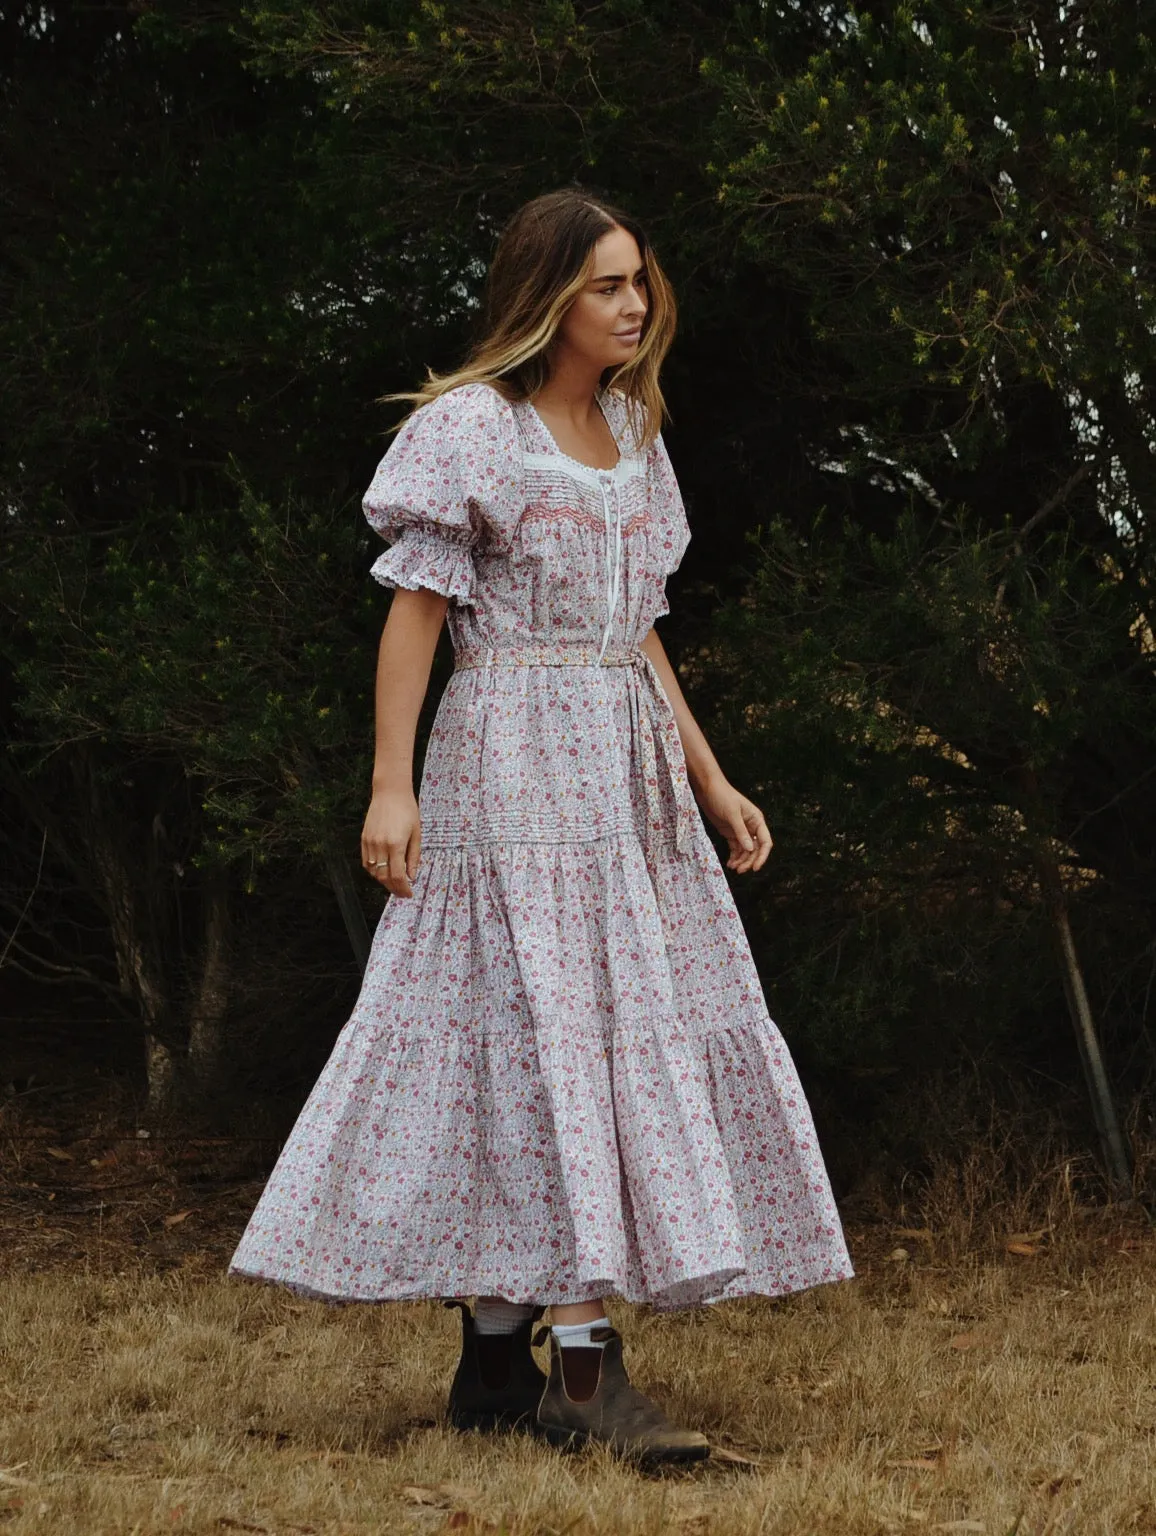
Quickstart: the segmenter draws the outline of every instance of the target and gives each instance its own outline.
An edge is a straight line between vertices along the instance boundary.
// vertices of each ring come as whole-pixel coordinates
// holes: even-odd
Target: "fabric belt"
[[[598,646],[581,644],[569,646],[461,647],[455,653],[455,671],[474,667],[551,666],[632,666],[640,686],[630,690],[632,723],[641,758],[643,788],[647,807],[648,839],[653,842],[664,831],[663,808],[659,785],[663,778],[669,787],[676,811],[675,842],[679,855],[692,856],[699,813],[691,789],[674,711],[651,659],[641,648],[605,648],[601,654]]]

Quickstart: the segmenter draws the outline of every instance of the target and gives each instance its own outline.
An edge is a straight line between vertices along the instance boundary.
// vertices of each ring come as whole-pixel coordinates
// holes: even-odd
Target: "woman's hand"
[[[730,850],[726,863],[735,873],[762,868],[774,844],[762,811],[721,776],[712,780],[696,797],[703,811],[714,826],[726,839]]]
[[[418,803],[412,791],[380,790],[374,792],[361,835],[361,855],[363,866],[371,876],[396,896],[411,897],[413,893],[411,882],[418,871],[421,843],[421,823]]]

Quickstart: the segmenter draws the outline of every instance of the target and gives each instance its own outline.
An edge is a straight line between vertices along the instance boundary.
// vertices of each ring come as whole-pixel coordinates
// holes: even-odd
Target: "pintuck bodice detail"
[[[636,446],[625,401],[612,391],[602,397],[602,408],[620,449],[616,467],[600,471],[561,452],[530,402],[509,403],[488,385],[475,384],[452,391],[414,413],[398,432],[363,501],[367,519],[392,545],[373,567],[374,576],[387,586],[428,586],[452,598],[447,620],[455,648],[513,648],[535,643],[559,646],[594,643],[600,657],[614,644],[636,645],[658,617],[668,612],[664,582],[680,563],[691,536],[684,508],[661,436],[644,452]]]
[[[507,840],[565,842],[636,834],[647,848],[670,842],[680,854],[707,843],[688,780],[673,710],[641,642],[657,617],[668,611],[664,586],[690,540],[685,510],[661,437],[645,452],[638,447],[623,399],[609,392],[601,402],[621,455],[614,469],[597,469],[563,454],[530,402],[510,404],[486,384],[451,391],[410,417],[379,467],[364,502],[368,521],[392,543],[372,572],[386,586],[429,587],[452,598],[447,612],[456,665],[431,730],[422,782],[423,841],[427,847]]]

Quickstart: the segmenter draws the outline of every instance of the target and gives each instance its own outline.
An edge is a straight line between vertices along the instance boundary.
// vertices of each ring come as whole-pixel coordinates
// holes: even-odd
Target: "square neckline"
[[[558,444],[552,431],[529,397],[525,402],[549,444],[553,454],[587,472],[596,475],[616,475],[621,469],[627,458],[616,432],[603,406],[603,401],[606,391],[602,391],[594,400],[610,433],[618,455],[616,462],[613,466],[596,466],[577,459],[563,451]]]

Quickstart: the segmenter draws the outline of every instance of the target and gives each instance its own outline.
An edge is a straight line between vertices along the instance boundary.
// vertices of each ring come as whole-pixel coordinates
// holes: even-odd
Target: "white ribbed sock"
[[[576,1347],[602,1349],[605,1344],[601,1341],[593,1341],[590,1336],[593,1329],[611,1327],[609,1319],[604,1316],[586,1323],[571,1325],[552,1325],[552,1332],[562,1349]]]
[[[533,1306],[512,1303],[500,1298],[488,1299],[478,1299],[475,1306],[474,1319],[475,1329],[478,1334],[486,1336],[513,1335],[520,1325],[532,1317],[534,1310]]]

